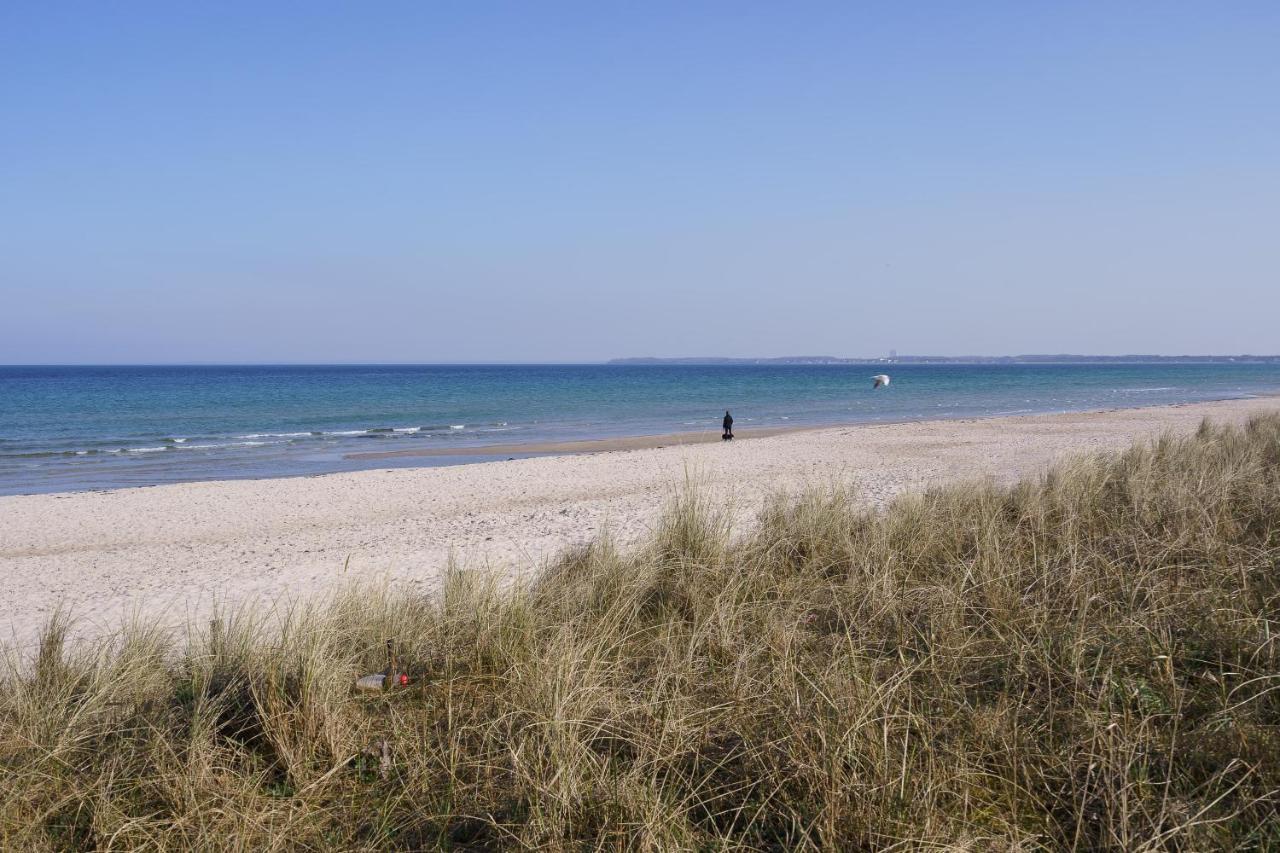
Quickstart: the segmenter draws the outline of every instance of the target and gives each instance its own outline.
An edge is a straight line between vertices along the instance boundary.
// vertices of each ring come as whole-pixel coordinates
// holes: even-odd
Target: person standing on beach
[[[722,440],[732,440],[734,436],[732,431],[733,419],[729,411],[726,410],[722,423],[723,429]]]

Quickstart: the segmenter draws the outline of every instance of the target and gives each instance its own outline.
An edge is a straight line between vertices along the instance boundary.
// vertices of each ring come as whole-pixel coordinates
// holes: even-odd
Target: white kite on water
[[[873,390],[883,387],[887,387],[890,383],[890,377],[885,374],[880,374],[872,377],[873,381]]]

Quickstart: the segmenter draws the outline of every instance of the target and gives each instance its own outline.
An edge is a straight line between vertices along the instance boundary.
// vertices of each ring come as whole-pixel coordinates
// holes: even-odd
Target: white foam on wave
[[[287,433],[262,433],[237,436],[237,438],[248,439],[275,438],[289,438],[310,436],[311,432],[289,432]]]
[[[459,424],[457,425],[451,425],[449,429],[457,430],[461,430],[466,428],[466,424]]]
[[[232,447],[241,447],[262,446],[270,444],[279,444],[283,442],[251,441],[242,441],[217,443],[186,445],[178,449],[192,450],[203,449],[222,449]]]
[[[394,428],[392,431],[399,434],[413,434],[418,433],[421,429],[421,427],[408,427],[404,428]]]

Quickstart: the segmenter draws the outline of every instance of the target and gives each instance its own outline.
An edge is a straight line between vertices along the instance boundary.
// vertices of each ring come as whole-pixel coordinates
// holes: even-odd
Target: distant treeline
[[[1006,356],[967,356],[903,355],[875,358],[842,358],[830,356],[797,356],[766,358],[689,357],[673,358],[641,357],[611,359],[608,364],[633,365],[673,364],[678,365],[853,365],[902,363],[907,364],[1147,364],[1237,363],[1280,364],[1280,355],[1151,355],[1145,354],[1115,355],[1036,354]]]

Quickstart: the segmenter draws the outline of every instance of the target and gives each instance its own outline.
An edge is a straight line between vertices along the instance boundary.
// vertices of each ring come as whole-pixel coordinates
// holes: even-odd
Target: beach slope
[[[656,446],[445,467],[367,471],[300,478],[192,483],[102,492],[0,497],[0,638],[26,647],[49,615],[60,607],[76,616],[80,632],[110,630],[132,615],[143,615],[176,627],[206,616],[215,602],[234,604],[306,597],[347,581],[379,577],[431,589],[450,559],[469,566],[489,565],[514,576],[536,571],[549,557],[607,531],[623,546],[648,533],[664,503],[690,480],[698,483],[731,511],[739,528],[749,524],[765,495],[817,485],[848,484],[868,503],[881,505],[900,493],[962,478],[990,476],[1005,481],[1036,471],[1067,455],[1122,447],[1163,430],[1190,431],[1205,417],[1232,423],[1278,406],[1272,398],[1100,412],[840,427],[772,435],[728,444],[655,440]]]

